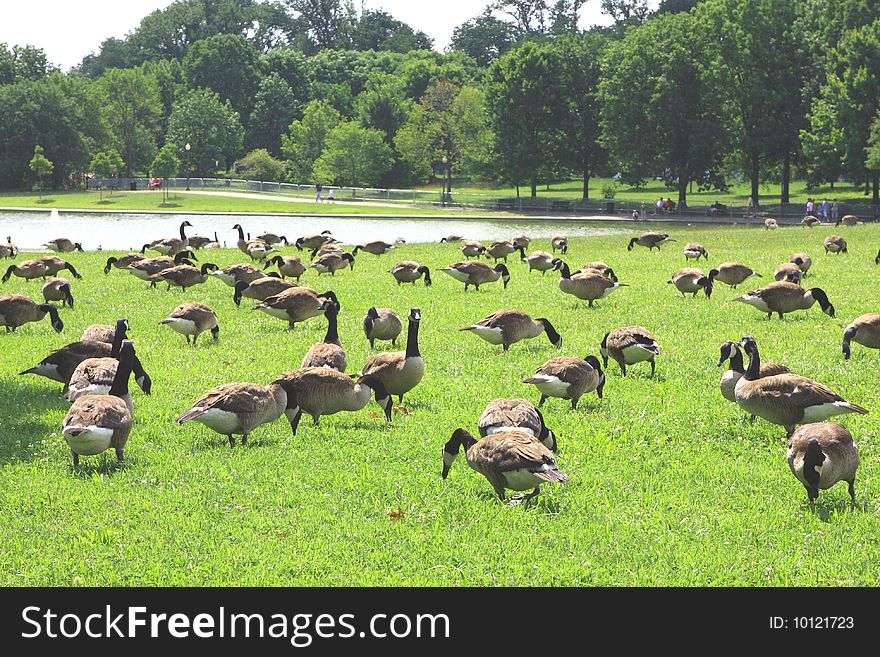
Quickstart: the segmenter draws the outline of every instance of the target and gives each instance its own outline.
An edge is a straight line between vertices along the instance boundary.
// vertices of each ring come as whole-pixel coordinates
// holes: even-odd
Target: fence
[[[395,205],[420,205],[549,214],[598,214],[629,215],[645,206],[646,218],[656,217],[654,203],[638,200],[616,199],[570,199],[541,196],[499,197],[469,190],[446,192],[438,190],[409,190],[374,188],[325,186],[322,190],[322,198],[326,200],[331,189],[337,202],[356,201],[369,201]],[[172,190],[213,190],[277,194],[311,200],[315,200],[316,192],[314,185],[234,179],[190,177],[166,179],[165,185]],[[747,219],[746,205],[730,205],[713,212],[709,205],[689,205],[683,208],[677,207],[674,214],[689,217],[718,217]],[[149,178],[93,178],[88,181],[88,188],[108,188],[128,190],[146,190]],[[757,210],[759,216],[801,218],[804,214],[804,206],[800,203],[778,204],[761,204]],[[840,215],[853,214],[863,219],[880,219],[880,207],[868,204],[846,204],[840,203]]]

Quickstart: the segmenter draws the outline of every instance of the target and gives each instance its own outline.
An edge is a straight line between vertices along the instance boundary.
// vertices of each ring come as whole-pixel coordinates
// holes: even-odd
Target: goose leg
[[[578,402],[578,398],[572,398],[571,401],[571,406],[572,410],[576,410],[577,404]]]
[[[655,358],[652,357],[650,361],[651,365],[651,375],[654,376],[655,372],[656,363],[655,362]]]
[[[233,434],[226,435],[227,436],[229,443],[230,448],[234,448],[235,446],[235,440]]]
[[[848,481],[848,490],[851,497],[852,507],[854,510],[856,507],[855,491],[854,487],[855,477]]]
[[[542,406],[545,401],[546,401],[547,397],[546,395],[542,394],[538,405],[539,407]]]
[[[122,448],[117,448],[116,450],[117,460],[119,464],[124,464],[124,449]]]
[[[73,467],[76,468],[79,466],[79,455],[74,451],[72,451]]]
[[[292,419],[290,419],[290,424],[294,437],[296,434],[297,428],[302,415],[302,411],[298,408]]]
[[[247,444],[248,435],[250,435],[246,433],[242,435],[241,443],[243,447],[244,446]]]

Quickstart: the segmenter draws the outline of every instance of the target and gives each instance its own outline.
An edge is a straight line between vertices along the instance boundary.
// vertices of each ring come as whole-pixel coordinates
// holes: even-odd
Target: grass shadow
[[[80,456],[78,467],[74,469],[72,462],[72,458],[67,466],[75,478],[82,479],[90,479],[95,475],[111,477],[117,473],[136,464],[136,460],[128,458],[122,463],[118,462],[115,457],[115,451],[109,449],[99,455],[91,456]]]
[[[0,464],[13,462],[33,460],[39,454],[33,448],[34,444],[48,437],[54,432],[60,432],[61,427],[50,422],[46,418],[50,411],[66,410],[69,405],[60,394],[60,387],[55,387],[52,383],[40,384],[36,381],[0,379],[0,420]]]
[[[43,199],[41,198],[36,201],[37,204],[41,205],[45,205],[53,203],[57,202],[56,201],[56,199],[52,199],[48,198]]]

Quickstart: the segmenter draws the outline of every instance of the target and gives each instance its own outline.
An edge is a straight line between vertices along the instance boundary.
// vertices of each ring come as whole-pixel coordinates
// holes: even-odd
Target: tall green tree
[[[51,174],[54,168],[53,163],[45,156],[43,147],[39,145],[35,145],[33,156],[29,162],[29,169],[36,176],[37,180],[36,186],[39,192],[40,199],[45,182],[45,177]]]
[[[180,173],[181,163],[178,154],[178,147],[172,143],[168,142],[159,150],[150,167],[150,172],[155,177],[162,178],[163,203],[167,203],[168,195],[169,179],[176,177]]]
[[[340,113],[327,102],[316,100],[307,105],[301,120],[293,121],[289,127],[288,133],[282,137],[282,153],[288,164],[288,180],[297,183],[310,183],[314,177],[313,166],[324,150],[328,135],[343,119]]]
[[[181,63],[190,88],[207,88],[216,92],[223,101],[229,101],[232,107],[243,117],[248,117],[254,106],[254,99],[260,84],[262,73],[258,50],[242,36],[230,34],[219,34],[194,43]]]
[[[284,0],[284,4],[290,8],[296,16],[302,19],[308,27],[308,33],[311,40],[317,50],[328,49],[340,49],[350,47],[352,34],[357,17],[353,2],[349,0]]]
[[[97,152],[93,157],[90,163],[89,168],[93,173],[101,177],[108,177],[117,176],[124,171],[125,164],[118,152],[113,148]],[[100,186],[100,199],[103,200],[103,186]]]
[[[301,113],[300,105],[294,93],[283,79],[275,72],[262,79],[255,98],[254,107],[249,119],[246,140],[247,147],[252,150],[261,148],[266,150],[273,156],[281,156],[281,137],[295,117]]]
[[[453,51],[462,52],[473,58],[478,66],[484,68],[489,66],[513,47],[517,41],[517,32],[510,22],[497,19],[488,7],[483,13],[456,27],[453,32],[449,47]]]
[[[237,174],[249,180],[270,181],[282,181],[286,167],[285,161],[274,158],[266,149],[257,149],[250,152],[242,158],[236,161],[234,167]]]
[[[393,164],[392,152],[384,140],[384,136],[380,131],[365,128],[354,122],[339,123],[327,136],[326,146],[314,166],[314,174],[317,181],[343,186],[376,186]]]
[[[166,141],[175,144],[185,173],[190,176],[207,176],[214,175],[219,163],[223,163],[226,171],[242,151],[244,132],[238,113],[234,111],[228,102],[223,102],[216,93],[206,89],[197,89],[189,92],[175,103],[168,125],[168,133]],[[190,151],[185,150],[185,144],[190,144]]]
[[[404,53],[414,50],[424,49],[429,51],[433,46],[433,39],[423,32],[415,30],[404,22],[398,20],[387,12],[380,10],[363,10],[353,27],[351,39],[353,48],[359,50],[386,50]]]

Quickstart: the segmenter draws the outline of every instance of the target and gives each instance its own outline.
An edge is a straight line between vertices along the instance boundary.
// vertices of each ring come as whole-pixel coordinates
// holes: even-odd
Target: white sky
[[[102,41],[110,37],[122,38],[136,27],[142,18],[156,9],[167,7],[173,0],[2,0],[2,19],[0,23],[0,42],[10,46],[28,44],[44,49],[50,62],[66,70],[78,64],[85,55],[98,50]],[[455,27],[482,12],[489,0],[364,0],[363,5],[368,8],[384,10],[404,22],[434,38],[436,48],[441,50],[446,47]],[[588,0],[581,12],[581,27],[610,23],[610,19],[600,12],[600,0]]]

